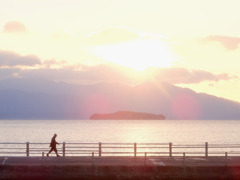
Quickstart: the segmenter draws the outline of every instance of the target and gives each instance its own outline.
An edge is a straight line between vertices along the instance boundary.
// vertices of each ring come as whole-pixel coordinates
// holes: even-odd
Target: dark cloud
[[[3,66],[33,66],[39,64],[41,64],[41,61],[37,56],[33,55],[22,56],[16,53],[10,51],[6,51],[0,50],[0,67]]]
[[[16,21],[10,21],[6,23],[3,28],[3,32],[8,33],[23,33],[27,32],[27,29],[23,23]]]
[[[205,39],[208,41],[213,41],[221,43],[224,47],[230,50],[234,50],[237,49],[240,43],[240,38],[238,37],[221,36],[220,36],[209,36]]]

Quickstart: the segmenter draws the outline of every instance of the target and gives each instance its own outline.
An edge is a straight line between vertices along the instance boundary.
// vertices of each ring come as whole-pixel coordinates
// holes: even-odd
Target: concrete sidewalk
[[[116,180],[152,180],[156,179],[167,180],[173,179],[182,180],[187,180],[191,179],[202,180],[222,179],[226,180],[233,179],[240,179],[240,157],[228,157],[227,159],[223,157],[147,157],[146,162],[144,157],[107,157],[102,157],[77,157],[0,157],[0,180],[70,180]]]
[[[237,156],[231,157],[232,156],[226,157],[217,156],[203,157],[190,157],[192,156],[186,157],[168,157],[164,156],[154,157],[147,157],[145,160],[145,157],[110,157],[106,156],[98,157],[83,157],[79,156],[75,157],[71,156],[65,157],[56,157],[0,157],[0,166],[240,166],[240,157],[235,157]]]

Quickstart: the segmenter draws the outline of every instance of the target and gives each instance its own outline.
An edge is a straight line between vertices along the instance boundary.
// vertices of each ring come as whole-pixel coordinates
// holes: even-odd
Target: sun
[[[121,43],[103,45],[95,47],[94,48],[93,52],[99,57],[108,61],[129,67],[139,71],[143,71],[145,69],[149,67],[170,67],[175,60],[176,62],[176,58],[168,46],[165,42],[158,39],[136,39],[134,40],[128,41]]]

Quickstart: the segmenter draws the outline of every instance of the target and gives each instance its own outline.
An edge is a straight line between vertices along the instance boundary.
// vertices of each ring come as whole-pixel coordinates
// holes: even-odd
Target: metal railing
[[[210,144],[207,142],[204,144],[174,144],[170,142],[168,143],[100,143],[70,143],[62,142],[57,148],[59,153],[63,156],[88,156],[93,155],[101,157],[102,156],[147,156],[188,156],[206,156],[204,157],[213,156],[236,156],[240,155],[240,144]],[[32,143],[28,142],[24,143],[12,143],[7,142],[3,143],[0,143],[0,156],[41,156],[43,152],[46,153],[49,151],[49,143]]]

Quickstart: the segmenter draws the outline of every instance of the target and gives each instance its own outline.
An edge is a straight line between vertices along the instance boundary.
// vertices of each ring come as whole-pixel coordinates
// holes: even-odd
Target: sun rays
[[[158,39],[143,38],[139,38],[133,40],[120,43],[110,44],[105,45],[97,46],[92,49],[92,52],[98,56],[106,60],[111,62],[129,67],[139,71],[142,71],[149,67],[170,67],[175,60],[176,62],[176,58],[171,51],[169,47],[165,42]]]

